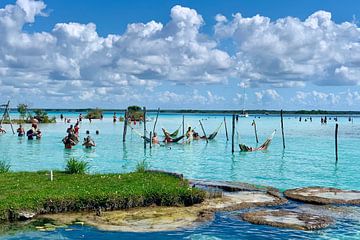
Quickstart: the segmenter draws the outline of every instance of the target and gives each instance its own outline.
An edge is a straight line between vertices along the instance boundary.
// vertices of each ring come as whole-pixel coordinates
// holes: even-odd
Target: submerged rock
[[[193,227],[205,221],[212,219],[213,215],[212,213],[195,207],[149,207],[147,208],[139,208],[120,211],[103,212],[101,216],[98,216],[94,213],[70,213],[58,214],[44,215],[41,217],[51,219],[60,224],[67,224],[81,221],[102,230],[113,231],[140,232],[146,232],[169,231],[185,228]]]
[[[287,198],[308,203],[323,204],[343,204],[360,205],[360,191],[348,190],[343,190],[335,188],[315,187],[307,187],[303,188],[291,189],[284,192],[284,194]]]
[[[284,228],[289,228],[301,230],[313,230],[325,228],[334,222],[330,217],[298,212],[285,210],[263,210],[265,211],[260,211],[244,213],[241,216],[244,220],[254,224],[267,225]]]

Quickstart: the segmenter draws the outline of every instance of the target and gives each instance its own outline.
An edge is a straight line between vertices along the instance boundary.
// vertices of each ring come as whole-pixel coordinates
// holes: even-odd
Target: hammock
[[[165,136],[165,132],[169,134],[171,138],[172,137],[173,138],[177,136],[181,127],[181,126],[180,124],[179,128],[172,133],[169,133],[164,127],[163,130]]]
[[[263,150],[267,150],[267,149],[271,143],[272,140],[276,132],[276,130],[273,131],[273,132],[265,141],[261,146],[257,148],[249,147],[243,144],[239,144],[240,150],[240,151],[245,152],[249,152]]]
[[[146,142],[150,143],[149,142],[151,141],[149,137],[144,136],[135,129],[129,125],[126,126],[129,126],[132,130],[134,132],[142,138],[146,140]]]
[[[221,123],[217,129],[211,134],[208,136],[208,140],[212,140],[213,139],[217,136],[218,132],[220,129],[222,125],[222,121]]]

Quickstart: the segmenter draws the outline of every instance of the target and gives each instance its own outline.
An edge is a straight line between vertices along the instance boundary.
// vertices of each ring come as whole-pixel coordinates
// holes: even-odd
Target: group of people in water
[[[66,149],[71,149],[71,148],[79,143],[79,138],[80,122],[80,118],[81,120],[80,116],[79,118],[74,126],[72,125],[66,130],[67,136],[65,136],[62,140]],[[95,147],[96,146],[95,141],[91,138],[89,129],[86,132],[86,137],[85,137],[82,145],[86,147],[87,148]],[[98,129],[97,131],[96,129],[96,135],[100,134],[99,133]]]
[[[34,118],[30,129],[26,132],[25,131],[24,127],[20,123],[19,126],[16,131],[18,136],[19,137],[23,137],[26,135],[29,141],[30,140],[37,139],[41,139],[42,135],[42,133],[37,123],[37,120],[35,119]],[[2,134],[6,133],[6,130],[0,126],[0,134]]]

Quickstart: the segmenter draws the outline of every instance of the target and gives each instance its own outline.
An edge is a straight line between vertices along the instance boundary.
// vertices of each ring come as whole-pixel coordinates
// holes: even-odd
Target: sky
[[[194,1],[154,0],[121,1],[113,0],[16,0],[0,0],[0,101],[5,102],[10,99],[13,105],[25,103],[34,108],[123,108],[134,104],[150,108],[187,109],[287,109],[360,110],[360,30],[357,18],[360,14],[360,0],[308,0],[296,1],[274,0],[198,0]]]

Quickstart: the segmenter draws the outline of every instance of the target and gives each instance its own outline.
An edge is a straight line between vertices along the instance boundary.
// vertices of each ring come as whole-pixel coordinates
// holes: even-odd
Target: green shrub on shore
[[[65,172],[69,174],[85,174],[89,169],[89,163],[85,161],[78,160],[75,158],[71,158],[67,161],[66,165]]]
[[[10,164],[5,161],[1,160],[3,161],[0,161],[0,174],[3,173],[7,173],[9,172],[11,167]]]
[[[94,175],[82,174],[75,174],[71,175],[63,172],[54,172],[54,181],[49,180],[48,172],[11,172],[9,173],[0,174],[0,214],[0,221],[16,221],[20,211],[26,211],[33,212],[38,214],[77,211],[92,211],[99,208],[106,211],[124,209],[135,207],[145,207],[155,204],[161,206],[188,206],[193,204],[202,202],[205,197],[205,193],[201,190],[189,187],[188,182],[178,178],[161,173],[146,172],[142,173],[114,174],[98,174]]]

